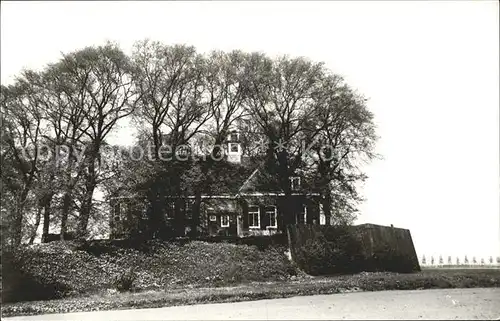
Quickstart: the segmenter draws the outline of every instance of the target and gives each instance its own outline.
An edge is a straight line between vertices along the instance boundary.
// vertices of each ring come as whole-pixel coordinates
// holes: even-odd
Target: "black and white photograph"
[[[0,57],[1,67],[0,118],[1,316],[3,320],[449,320],[500,320],[500,133],[499,2],[490,0],[400,1],[0,1]]]

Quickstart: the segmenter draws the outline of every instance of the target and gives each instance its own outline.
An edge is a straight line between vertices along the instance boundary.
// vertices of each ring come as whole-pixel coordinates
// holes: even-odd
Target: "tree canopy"
[[[298,172],[315,182],[313,188],[321,193],[327,222],[348,223],[353,221],[361,198],[357,185],[367,178],[362,166],[375,157],[374,148],[377,137],[373,117],[367,106],[367,99],[324,65],[302,57],[271,57],[262,53],[240,51],[199,53],[194,47],[185,45],[168,45],[146,39],[135,44],[129,56],[115,43],[87,47],[67,54],[39,71],[23,70],[11,85],[1,85],[1,142],[2,224],[7,233],[4,237],[4,244],[11,246],[34,241],[39,225],[43,220],[43,233],[47,235],[50,229],[60,230],[62,239],[69,230],[81,238],[90,237],[96,226],[109,224],[107,198],[120,194],[139,195],[151,204],[147,225],[153,235],[162,229],[160,204],[165,195],[200,195],[208,190],[217,190],[216,178],[240,173],[243,169],[225,164],[222,145],[233,128],[244,134],[239,138],[244,154],[263,166],[288,198],[291,194],[289,179]],[[121,119],[129,119],[136,132],[136,149],[109,145],[109,134],[116,130]],[[199,211],[199,196],[194,206]]]

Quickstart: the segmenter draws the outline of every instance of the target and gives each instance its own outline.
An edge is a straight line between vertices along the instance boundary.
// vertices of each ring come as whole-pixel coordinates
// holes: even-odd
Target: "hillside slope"
[[[3,278],[2,301],[6,302],[57,298],[98,292],[105,290],[132,290],[136,291],[185,287],[215,286],[254,281],[275,281],[284,280],[296,274],[296,270],[284,254],[284,249],[273,247],[261,250],[254,246],[192,241],[185,244],[156,242],[150,242],[137,246],[119,246],[108,243],[79,244],[71,242],[54,242],[26,247],[15,253],[6,253],[3,258]]]

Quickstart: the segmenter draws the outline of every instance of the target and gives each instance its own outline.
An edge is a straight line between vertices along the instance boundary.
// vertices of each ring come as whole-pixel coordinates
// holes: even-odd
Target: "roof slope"
[[[241,186],[238,192],[241,193],[266,192],[282,192],[282,190],[279,186],[275,178],[270,175],[268,175],[262,165],[256,168],[248,178]]]

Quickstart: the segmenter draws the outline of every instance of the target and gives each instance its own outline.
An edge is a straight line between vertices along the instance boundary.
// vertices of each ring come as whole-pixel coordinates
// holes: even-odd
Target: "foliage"
[[[314,237],[306,238],[304,242],[295,249],[295,260],[299,266],[303,268],[305,272],[314,275],[320,275],[347,272],[354,272],[359,265],[359,256],[361,252],[360,245],[358,241],[348,229],[344,227],[337,227],[328,230],[325,234],[319,234]],[[297,243],[301,244],[299,240]]]
[[[12,254],[13,260],[3,263],[10,266],[9,273],[19,271],[23,273],[22,280],[31,280],[41,285],[55,290],[47,291],[37,299],[49,299],[94,292],[109,289],[117,289],[121,291],[159,289],[169,289],[190,286],[217,286],[239,282],[284,280],[297,273],[280,248],[271,247],[261,251],[256,246],[240,245],[224,243],[210,243],[186,240],[182,243],[173,243],[152,241],[143,243],[102,241],[84,242],[54,242],[22,248]],[[9,291],[3,293],[3,301],[26,300],[23,296],[29,294],[22,285],[9,283],[12,279],[9,275],[3,274],[4,286]]]
[[[115,282],[115,286],[118,291],[121,292],[131,291],[133,288],[134,282],[137,278],[137,274],[131,269],[128,271],[123,273],[119,276]]]

